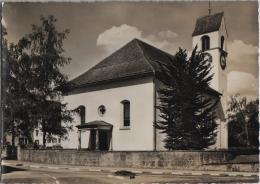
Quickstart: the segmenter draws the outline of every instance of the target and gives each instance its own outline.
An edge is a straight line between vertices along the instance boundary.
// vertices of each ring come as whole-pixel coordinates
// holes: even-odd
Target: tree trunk
[[[13,126],[12,128],[12,146],[14,149],[15,145],[15,131]]]
[[[43,131],[43,146],[45,149],[46,145],[46,133],[47,132]]]
[[[13,131],[12,134],[12,147],[15,147],[15,135]]]
[[[250,145],[249,140],[248,129],[247,125],[247,121],[244,114],[243,114],[242,110],[238,104],[238,107],[244,121],[244,124],[246,136],[246,146],[249,147]]]
[[[45,121],[43,121],[42,125],[43,139],[43,147],[46,148],[46,134],[45,125]]]

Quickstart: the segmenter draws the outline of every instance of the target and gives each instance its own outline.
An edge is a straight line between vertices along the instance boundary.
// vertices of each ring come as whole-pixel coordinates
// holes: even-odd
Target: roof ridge
[[[96,65],[95,64],[93,68],[97,66],[101,63],[108,58],[112,56],[120,50],[122,49],[134,40],[134,39],[130,41],[121,46],[110,54],[104,58],[98,63]]]
[[[78,78],[85,74],[89,71],[94,69],[101,63],[105,60],[110,57],[118,51],[125,47],[127,45],[135,40],[139,40],[136,38],[135,38],[130,41],[126,43],[111,53],[107,55],[107,56],[102,59],[101,60],[101,61],[96,64],[95,64],[91,67],[75,77],[69,80],[69,81],[73,81],[73,80]]]
[[[153,45],[147,43],[141,40],[137,39],[137,40],[143,44],[147,45],[151,47],[152,47],[152,48],[164,53],[165,54],[172,56],[174,56],[172,54],[168,52],[156,47]]]
[[[151,64],[150,62],[149,62],[144,50],[143,49],[140,45],[139,43],[142,42],[142,41],[136,38],[135,39],[135,40],[137,44],[137,45],[143,54],[144,57],[147,64],[149,65],[153,72],[153,74],[155,74],[155,70]]]

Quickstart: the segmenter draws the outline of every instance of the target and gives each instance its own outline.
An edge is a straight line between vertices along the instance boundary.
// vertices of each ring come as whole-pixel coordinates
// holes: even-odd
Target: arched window
[[[125,100],[121,102],[123,109],[123,126],[125,127],[129,127],[130,125],[130,102],[127,100]]]
[[[85,112],[86,114],[85,110],[85,106],[81,105],[78,107],[78,113],[80,117],[81,121],[81,124],[85,123]]]
[[[202,51],[204,51],[210,49],[210,40],[209,36],[206,35],[201,38],[202,47]]]
[[[221,49],[224,50],[224,43],[225,39],[224,36],[221,36]]]

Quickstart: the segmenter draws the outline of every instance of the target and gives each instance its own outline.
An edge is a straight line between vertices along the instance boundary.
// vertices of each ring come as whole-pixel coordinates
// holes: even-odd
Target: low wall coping
[[[168,153],[175,152],[200,152],[198,153],[205,152],[231,152],[234,150],[176,150],[166,151],[168,150],[164,151],[165,150],[160,151],[156,151],[150,150],[152,151],[139,151],[135,150],[131,151],[107,151],[93,150],[89,150],[79,149],[81,150],[75,149],[30,149],[26,148],[28,149],[22,149],[20,150],[25,150],[42,151],[73,151],[90,152],[98,152],[111,153],[115,153],[113,152],[118,153],[116,152],[121,153],[119,152],[126,153],[148,153],[152,152],[154,153],[158,152],[159,153],[165,153],[163,152],[167,153],[170,152]]]

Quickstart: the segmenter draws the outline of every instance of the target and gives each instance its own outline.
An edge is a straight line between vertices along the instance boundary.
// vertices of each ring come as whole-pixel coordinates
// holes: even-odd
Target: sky
[[[138,38],[163,50],[172,54],[176,53],[179,47],[191,52],[192,42],[192,33],[194,29],[197,18],[208,14],[208,2],[195,1],[177,2],[160,2],[101,2],[67,3],[5,3],[3,10],[3,21],[7,29],[8,35],[7,39],[9,43],[13,42],[15,43],[24,35],[30,33],[32,24],[39,24],[40,16],[54,15],[58,19],[57,28],[60,30],[70,29],[70,33],[64,43],[66,55],[72,58],[71,63],[63,68],[62,72],[66,74],[71,79],[83,73],[122,46],[134,38]],[[258,95],[258,3],[255,1],[238,1],[220,2],[212,1],[211,4],[212,13],[224,12],[225,20],[228,33],[228,57],[227,61],[228,69],[228,95],[238,93],[251,99],[255,99]]]

